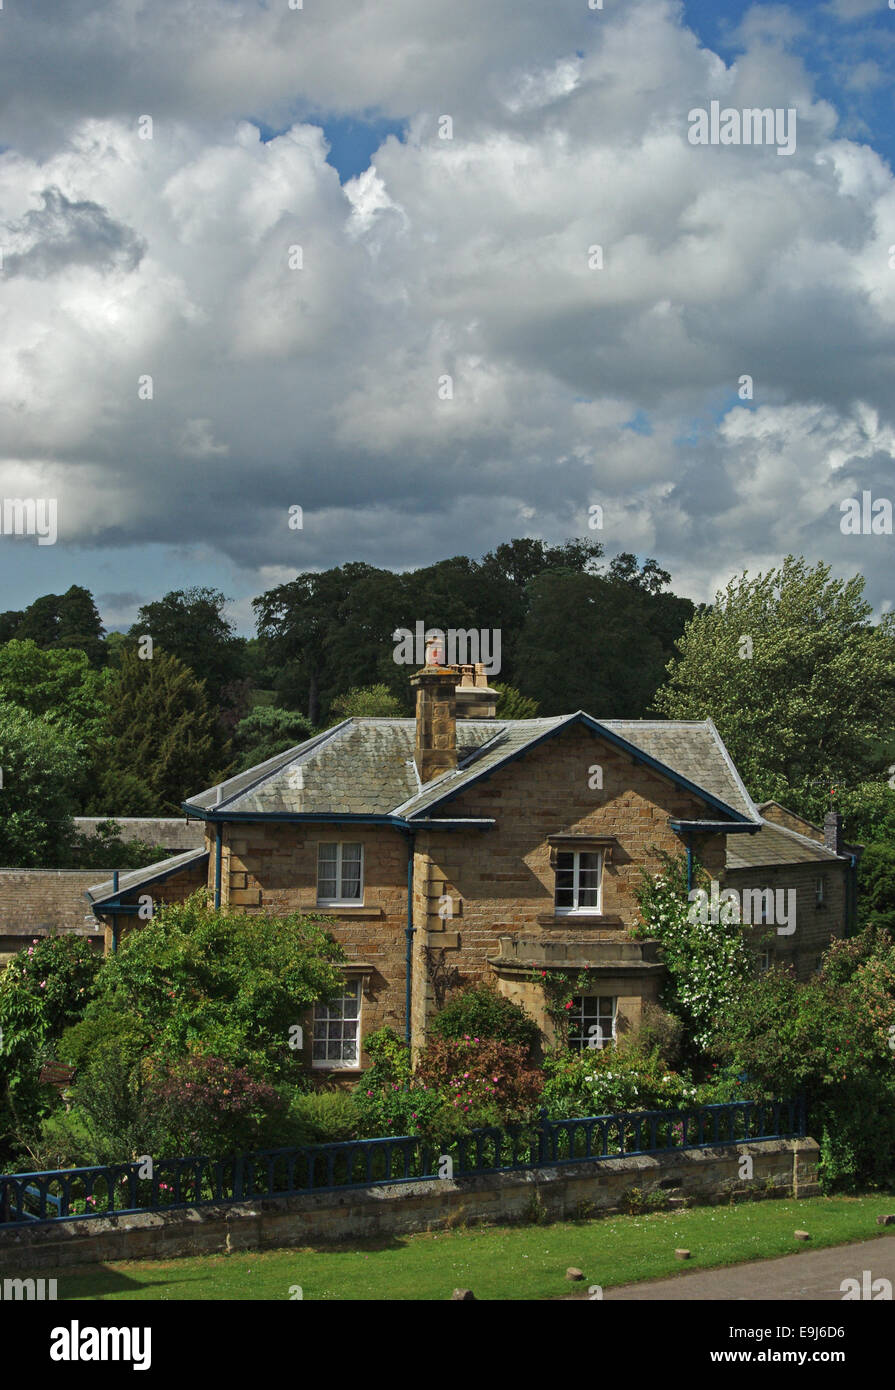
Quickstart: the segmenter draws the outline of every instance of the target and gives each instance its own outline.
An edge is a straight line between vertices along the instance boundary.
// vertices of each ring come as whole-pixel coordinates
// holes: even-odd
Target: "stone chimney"
[[[844,843],[842,831],[842,818],[839,813],[831,810],[826,813],[824,820],[824,842],[827,848],[838,854],[844,853]]]
[[[411,677],[411,684],[416,690],[415,761],[422,784],[426,784],[444,772],[457,768],[456,709],[457,669],[434,663],[441,654],[427,650],[427,665]]]
[[[496,714],[496,705],[500,693],[489,686],[483,663],[462,664],[459,668],[460,680],[456,687],[456,701],[457,717],[464,719],[494,718]]]

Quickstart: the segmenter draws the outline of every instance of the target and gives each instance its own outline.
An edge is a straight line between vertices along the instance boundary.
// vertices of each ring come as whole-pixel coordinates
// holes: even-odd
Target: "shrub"
[[[75,1083],[72,1119],[58,1131],[68,1137],[85,1132],[98,1162],[128,1161],[147,1153],[157,1159],[180,1156],[205,1155],[218,1159],[234,1152],[273,1146],[281,1133],[288,1102],[270,1083],[220,1057],[195,1054],[168,1065],[151,1058],[135,1065],[109,1050],[101,1052]]]
[[[368,1036],[365,1041],[365,1047],[372,1064],[364,1076],[365,1087],[409,1082],[412,1071],[412,1060],[410,1048],[394,1029],[383,1027]]]
[[[360,1137],[361,1119],[353,1094],[343,1091],[318,1091],[292,1094],[285,1128],[276,1142],[280,1144],[297,1146],[346,1141]]]
[[[544,1066],[546,1080],[541,1099],[552,1120],[614,1113],[620,1111],[670,1108],[694,1105],[698,1090],[688,1077],[669,1070],[656,1051],[644,1055],[631,1049],[620,1050],[605,1048],[581,1053],[556,1052],[547,1057]]]
[[[36,1141],[42,1119],[60,1103],[58,1093],[38,1081],[42,1064],[53,1059],[60,1034],[82,1013],[90,998],[102,960],[85,939],[66,935],[33,940],[28,948],[15,955],[0,976],[0,1051],[4,1060],[0,1073],[0,1163],[4,1166],[23,1146],[27,1149]]]
[[[641,870],[641,885],[637,895],[642,923],[633,934],[658,939],[666,971],[661,1002],[685,1024],[687,1042],[700,1051],[711,1045],[720,1021],[754,972],[754,954],[745,939],[738,915],[729,903],[723,905],[718,922],[712,922],[688,900],[687,868],[684,856],[675,857],[661,852],[662,873],[652,876]],[[708,894],[709,878],[697,864],[693,877],[693,886]]]
[[[800,1090],[805,1092],[809,1132],[821,1142],[820,1176],[826,1190],[889,1182],[895,1170],[895,1069],[892,1044],[895,1039],[895,944],[885,930],[869,928],[853,939],[834,942],[825,955],[820,975],[800,985],[781,971],[771,970],[743,989],[725,1017],[724,1035],[717,1041],[718,1054],[728,1059],[733,1070],[746,1071],[766,1092],[787,1098]]]
[[[404,1083],[394,1082],[371,1086],[369,1074],[361,1080],[353,1093],[353,1099],[358,1113],[359,1135],[365,1138],[395,1135],[433,1135],[436,1114],[445,1107],[446,1097],[437,1090],[416,1079]]]
[[[433,1019],[428,1033],[431,1039],[460,1039],[467,1038],[494,1039],[506,1044],[523,1046],[529,1056],[533,1056],[540,1044],[541,1034],[536,1022],[518,1004],[497,992],[495,988],[484,984],[466,990],[450,1001]]]
[[[671,1071],[678,1068],[682,1062],[684,1043],[684,1026],[679,1018],[654,1004],[648,1002],[642,1006],[641,1020],[638,1026],[629,1033],[621,1036],[616,1044],[619,1050],[632,1051],[642,1054],[657,1052],[660,1059]]]

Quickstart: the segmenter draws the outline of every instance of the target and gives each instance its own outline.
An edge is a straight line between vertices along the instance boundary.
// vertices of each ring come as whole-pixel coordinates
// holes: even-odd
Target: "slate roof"
[[[372,815],[419,819],[487,772],[572,723],[585,721],[599,737],[601,729],[661,766],[657,769],[682,778],[716,798],[737,819],[758,823],[760,818],[711,721],[595,721],[580,711],[576,715],[519,721],[494,719],[457,721],[458,767],[421,786],[414,760],[415,721],[411,719],[352,718],[189,800],[183,807],[195,813],[209,812],[225,819],[242,815]]]
[[[95,908],[126,893],[168,878],[182,870],[207,861],[210,853],[204,849],[198,850],[194,849],[141,868],[120,874],[117,892],[114,887],[114,880],[110,879],[92,886],[85,891],[85,895]]]
[[[840,856],[816,840],[771,822],[763,820],[761,830],[753,835],[735,835],[727,838],[726,865],[728,869],[737,869],[771,867],[796,863],[818,863],[843,862],[849,856]]]
[[[615,731],[660,762],[685,776],[692,782],[708,791],[742,814],[743,818],[755,821],[760,820],[760,814],[742,781],[712,720],[702,721],[604,720],[604,726]]]

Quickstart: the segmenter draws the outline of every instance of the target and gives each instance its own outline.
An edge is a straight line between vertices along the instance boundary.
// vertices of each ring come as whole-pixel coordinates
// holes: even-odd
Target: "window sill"
[[[342,904],[335,904],[317,903],[313,909],[309,909],[320,913],[324,915],[366,918],[379,918],[383,916],[383,909],[378,906],[370,906]]]
[[[547,926],[561,926],[565,925],[601,927],[625,928],[625,923],[620,915],[581,912],[561,913],[539,914],[536,919],[538,925]]]

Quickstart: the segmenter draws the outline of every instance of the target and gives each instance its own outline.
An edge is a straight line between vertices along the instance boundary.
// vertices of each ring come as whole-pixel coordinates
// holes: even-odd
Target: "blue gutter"
[[[687,884],[688,895],[692,889],[693,871],[693,851],[691,838],[687,837],[686,846]]]
[[[411,1044],[412,1029],[411,1020],[412,994],[412,939],[414,934],[413,917],[413,881],[415,837],[411,831],[408,836],[407,881],[407,903],[405,936],[406,940],[405,961],[405,1042],[409,1048]]]
[[[672,830],[677,832],[696,833],[722,833],[726,835],[740,833],[756,834],[762,829],[762,824],[749,821],[736,821],[732,822],[716,821],[696,821],[671,818],[668,823]]]
[[[189,818],[208,822],[235,823],[281,823],[374,824],[412,833],[425,828],[441,830],[482,830],[494,828],[496,821],[492,818],[422,818],[410,820],[390,813],[330,813],[318,812],[296,813],[236,813],[214,807],[201,808],[183,802],[181,808]]]

